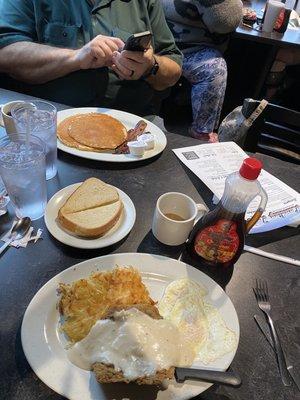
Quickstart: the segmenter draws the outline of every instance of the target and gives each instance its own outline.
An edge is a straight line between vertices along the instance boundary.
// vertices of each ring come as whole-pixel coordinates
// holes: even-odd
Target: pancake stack
[[[113,152],[127,140],[127,131],[124,125],[116,119],[106,114],[90,113],[86,114],[78,114],[64,119],[58,126],[57,133],[58,137],[66,146],[76,148],[80,150],[98,152]]]

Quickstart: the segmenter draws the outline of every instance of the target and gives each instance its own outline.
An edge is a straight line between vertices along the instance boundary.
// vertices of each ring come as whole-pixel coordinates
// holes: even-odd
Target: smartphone
[[[136,51],[143,52],[149,49],[149,48],[151,44],[152,33],[150,31],[146,31],[144,32],[143,32],[131,35],[127,40],[123,49],[123,50]]]

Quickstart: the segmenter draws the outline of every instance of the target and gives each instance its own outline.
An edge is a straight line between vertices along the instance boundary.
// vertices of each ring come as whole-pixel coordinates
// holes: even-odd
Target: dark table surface
[[[233,36],[238,38],[265,43],[271,44],[275,45],[279,47],[294,47],[300,45],[300,29],[292,29],[288,28],[284,34],[279,33],[274,31],[275,32],[268,33],[249,28],[241,24],[240,24]],[[257,12],[258,16],[262,15],[261,10],[265,7],[266,1],[264,0],[251,0],[247,1],[243,1],[244,7],[248,7],[253,9]]]
[[[108,249],[88,251],[71,248],[60,243],[48,233],[42,219],[34,222],[34,226],[43,228],[43,239],[23,249],[9,248],[0,259],[0,400],[61,400],[61,396],[55,393],[37,378],[27,362],[23,352],[20,337],[20,329],[25,310],[35,293],[50,279],[58,273],[78,262],[108,253],[133,252],[146,252],[178,258],[182,248],[170,248],[157,243],[150,230],[154,206],[159,195],[168,191],[181,191],[192,197],[199,203],[203,198],[209,205],[212,195],[200,180],[182,166],[170,149],[196,144],[197,140],[167,132],[168,146],[158,158],[146,162],[126,165],[97,162],[82,159],[58,152],[58,176],[48,182],[48,197],[52,196],[59,189],[92,176],[98,177],[124,190],[134,202],[137,212],[137,221],[129,236],[120,243]],[[255,278],[262,278],[268,281],[271,296],[273,312],[289,363],[300,373],[300,332],[299,309],[300,275],[297,267],[257,256],[245,252],[231,271],[225,275],[215,274],[214,278],[222,284],[235,306],[240,321],[241,335],[237,353],[232,363],[232,369],[240,373],[243,380],[242,386],[238,389],[214,386],[196,398],[207,400],[292,400],[300,398],[294,387],[284,388],[281,382],[273,352],[255,324],[252,315],[260,313],[253,295],[252,288]],[[248,237],[247,243],[269,251],[297,258],[300,257],[298,229],[287,227],[271,232]],[[299,167],[265,156],[257,155],[264,163],[265,169],[274,174],[295,189],[299,189]],[[0,90],[0,103],[25,97],[16,93]],[[0,218],[0,235],[10,226],[13,215],[11,210],[9,215]],[[137,394],[136,400],[141,400]]]

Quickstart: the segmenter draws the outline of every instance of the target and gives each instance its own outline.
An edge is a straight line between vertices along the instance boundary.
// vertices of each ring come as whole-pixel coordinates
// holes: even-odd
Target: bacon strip
[[[129,153],[128,142],[136,140],[145,130],[147,126],[147,124],[144,120],[140,120],[133,129],[128,130],[127,135],[127,140],[122,144],[115,149],[115,153],[118,154],[127,154]]]

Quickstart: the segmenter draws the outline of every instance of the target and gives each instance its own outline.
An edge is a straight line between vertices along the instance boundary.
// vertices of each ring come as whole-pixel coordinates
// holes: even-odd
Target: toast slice
[[[116,202],[119,200],[119,195],[117,190],[113,187],[96,178],[92,177],[83,182],[71,195],[63,206],[59,211],[63,214],[73,213],[94,208]]]
[[[130,380],[125,378],[122,371],[117,371],[112,364],[108,364],[97,362],[93,364],[92,369],[95,374],[96,378],[99,383],[112,383],[121,382],[128,383],[132,382],[136,383],[140,385],[162,385],[165,379],[173,379],[175,370],[173,366],[169,368],[156,371],[155,375],[150,376],[146,376],[140,377],[134,380]],[[148,315],[154,319],[162,319],[157,308],[155,305],[147,304],[134,304],[123,307],[125,306],[116,307],[112,309],[108,310],[107,314],[103,316],[102,320],[103,319],[112,318],[115,311],[120,311],[126,309],[135,308],[144,313]]]
[[[58,216],[59,221],[64,228],[79,236],[91,238],[99,237],[109,231],[118,221],[121,215],[123,207],[123,203],[119,200],[117,201],[96,207],[86,209],[81,211],[65,213],[65,210],[61,209]]]

